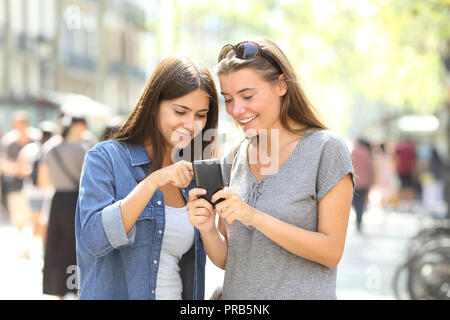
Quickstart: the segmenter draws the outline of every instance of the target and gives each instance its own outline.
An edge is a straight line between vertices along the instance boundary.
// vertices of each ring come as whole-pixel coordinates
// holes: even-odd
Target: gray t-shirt
[[[349,173],[354,174],[349,152],[343,139],[329,130],[318,130],[303,136],[289,157],[276,172],[258,181],[253,176],[248,168],[247,153],[249,140],[244,140],[237,151],[230,174],[231,165],[227,165],[234,155],[231,151],[224,159],[223,171],[224,182],[240,195],[248,204],[255,208],[293,225],[311,231],[318,231],[318,203],[330,189]],[[302,258],[287,251],[253,227],[244,225],[237,220],[233,225],[226,224],[228,239],[228,248],[223,289],[223,299],[336,299],[336,276],[337,268],[328,268],[318,263]]]
[[[79,186],[78,185],[86,152],[86,149],[81,142],[63,142],[51,147],[44,155],[43,161],[48,167],[52,182],[55,190],[68,192],[73,191],[78,191]],[[61,161],[57,158],[58,154]]]

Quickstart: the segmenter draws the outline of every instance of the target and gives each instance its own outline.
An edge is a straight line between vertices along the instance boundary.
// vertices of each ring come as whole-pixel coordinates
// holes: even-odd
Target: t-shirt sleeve
[[[337,136],[331,136],[325,143],[322,151],[317,178],[317,200],[320,201],[330,189],[331,189],[350,172],[352,178],[353,186],[355,186],[355,181],[352,163],[349,151],[343,139]]]
[[[221,167],[224,186],[229,186],[231,175],[232,166],[234,162],[236,159],[237,154],[242,144],[243,140],[233,144],[230,148],[231,149],[226,150],[224,157],[221,160]]]
[[[221,160],[221,167],[224,186],[229,186],[232,165],[234,158],[235,152],[232,147],[231,149],[226,152],[224,156]]]

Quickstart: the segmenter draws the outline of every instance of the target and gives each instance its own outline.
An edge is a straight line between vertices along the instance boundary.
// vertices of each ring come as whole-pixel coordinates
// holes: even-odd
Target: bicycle
[[[448,221],[438,221],[435,226],[424,229],[411,239],[407,252],[407,261],[397,268],[393,280],[393,288],[396,299],[402,299],[399,288],[401,275],[407,271],[407,288],[409,299],[429,299],[450,300],[450,226]]]

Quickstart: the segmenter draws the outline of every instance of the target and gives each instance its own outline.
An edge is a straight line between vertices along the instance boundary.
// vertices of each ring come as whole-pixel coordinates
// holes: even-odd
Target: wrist
[[[259,226],[263,217],[263,212],[260,211],[252,207],[251,208],[251,218],[249,222],[249,226],[250,225],[256,228]]]
[[[208,238],[212,236],[215,236],[218,232],[218,230],[216,226],[215,226],[208,230],[199,230],[201,235],[202,239]]]
[[[156,173],[151,173],[150,175],[146,177],[144,181],[148,188],[152,189],[150,190],[155,190],[159,187],[156,175],[154,174]]]

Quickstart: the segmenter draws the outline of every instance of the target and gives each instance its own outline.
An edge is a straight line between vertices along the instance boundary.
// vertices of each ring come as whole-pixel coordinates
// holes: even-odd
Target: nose
[[[186,117],[184,123],[183,122],[183,127],[187,130],[191,132],[193,132],[194,128],[194,124],[195,120],[193,116],[188,116],[190,117]]]
[[[244,102],[234,102],[230,107],[228,111],[229,114],[234,117],[237,117],[242,114],[246,112],[246,107]]]
[[[186,118],[183,124],[184,129],[188,130],[191,134],[195,134],[196,132],[201,131],[202,127],[202,121],[196,121],[195,119],[195,115],[193,115]]]

